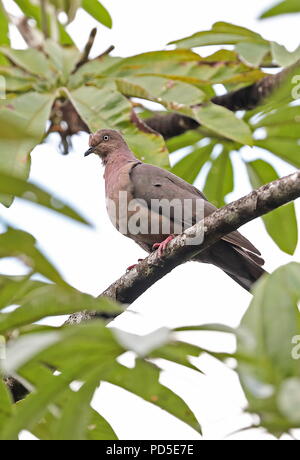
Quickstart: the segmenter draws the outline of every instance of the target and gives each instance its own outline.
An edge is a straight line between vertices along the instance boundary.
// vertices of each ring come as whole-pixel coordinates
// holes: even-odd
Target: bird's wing
[[[151,199],[159,200],[166,199],[169,201],[176,199],[181,201],[189,199],[194,201],[204,200],[204,217],[206,217],[214,212],[217,208],[209,202],[203,194],[195,187],[170,172],[155,166],[143,163],[137,163],[132,169],[130,173],[134,198],[142,200],[146,202],[149,209],[153,209]],[[233,245],[244,249],[258,255],[261,255],[257,248],[247,239],[237,231],[235,231],[224,237],[222,239]],[[186,227],[192,226],[196,223],[195,214],[193,214],[190,220],[184,223]],[[171,215],[170,218],[175,217]]]

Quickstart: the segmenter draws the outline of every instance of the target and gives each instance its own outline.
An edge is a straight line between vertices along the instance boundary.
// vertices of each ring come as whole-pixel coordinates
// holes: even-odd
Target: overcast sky
[[[84,159],[83,154],[87,147],[87,135],[74,137],[74,150],[68,157],[59,154],[56,138],[35,149],[32,155],[31,180],[54,192],[90,219],[97,229],[93,230],[75,224],[56,215],[17,200],[9,210],[1,208],[0,215],[36,236],[41,247],[61,271],[67,280],[78,289],[97,295],[120,276],[128,266],[144,255],[143,251],[130,240],[119,234],[111,225],[106,215],[104,198],[103,169],[98,159],[92,156]],[[111,44],[115,45],[114,55],[126,56],[146,51],[163,49],[169,41],[209,28],[216,21],[227,21],[251,28],[263,34],[265,38],[277,41],[292,49],[298,46],[299,16],[278,18],[261,22],[256,19],[262,11],[272,4],[270,0],[254,0],[243,2],[236,0],[212,0],[208,2],[199,0],[153,0],[149,2],[138,0],[112,0],[103,2],[112,14],[114,25],[112,32],[100,26],[94,53],[98,54]],[[252,297],[218,269],[205,265],[190,263],[178,268],[146,292],[130,309],[139,313],[125,312],[113,325],[142,335],[162,326],[170,327],[206,323],[222,323],[237,327]],[[205,439],[222,439],[239,429],[252,424],[253,418],[242,413],[246,403],[235,372],[208,357],[192,360],[206,375],[166,363],[161,363],[165,370],[160,380],[179,394],[191,407],[202,425]],[[110,422],[121,439],[201,439],[197,433],[171,416],[119,388],[103,383],[95,398],[94,405]],[[287,262],[299,259],[299,249],[293,258],[283,254],[269,238],[259,219],[243,228],[243,232],[261,251],[266,261],[266,269],[270,271]],[[198,333],[187,337],[198,344],[219,351],[234,351],[234,341],[219,334]],[[78,45],[82,48],[95,22],[84,13],[80,13],[70,30]],[[237,198],[251,190],[239,154],[234,154],[236,188],[229,200]],[[228,437],[232,439],[271,439],[262,431],[251,430]],[[247,159],[272,158],[258,149],[245,148],[242,156]],[[20,273],[21,267],[12,261],[0,262],[0,271],[12,274]],[[277,160],[274,165],[281,175],[289,174],[292,168]],[[132,365],[132,356],[128,356],[123,362]],[[22,47],[21,39],[16,35],[15,43]],[[202,185],[204,177],[199,177],[198,186]],[[61,324],[61,319],[50,324]]]

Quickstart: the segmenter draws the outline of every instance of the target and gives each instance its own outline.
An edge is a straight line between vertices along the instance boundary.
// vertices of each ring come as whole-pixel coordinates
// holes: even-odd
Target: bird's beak
[[[85,157],[93,153],[94,153],[94,147],[89,148],[85,153],[84,156]]]

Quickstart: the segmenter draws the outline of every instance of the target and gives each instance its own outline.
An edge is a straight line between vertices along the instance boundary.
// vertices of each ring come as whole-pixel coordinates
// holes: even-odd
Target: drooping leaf
[[[92,297],[67,286],[45,285],[32,290],[20,301],[21,306],[10,313],[0,317],[0,331],[4,332],[9,330],[36,322],[48,316],[56,316],[69,314],[84,310],[89,311],[99,311],[109,313],[123,312],[117,305],[110,302],[105,299]]]
[[[298,0],[284,0],[274,6],[263,13],[260,17],[262,19],[284,14],[295,13],[300,12],[300,6]]]
[[[110,28],[112,27],[112,21],[111,17],[109,13],[103,5],[97,0],[82,0],[82,8],[95,19],[102,24],[107,27]]]
[[[31,151],[42,139],[46,130],[46,123],[49,117],[51,109],[54,99],[54,95],[48,94],[40,94],[31,92],[10,100],[4,105],[0,106],[0,148],[1,152],[0,163],[0,171],[9,175],[27,179],[30,167],[30,160],[29,155]],[[12,198],[5,196],[2,202],[7,205],[11,204]]]
[[[246,42],[267,43],[260,35],[246,28],[223,22],[218,22],[213,25],[211,30],[196,33],[189,37],[170,42],[170,44],[175,44],[179,48],[192,48],[201,46],[214,45],[236,44],[242,42]]]
[[[280,66],[284,67],[288,67],[290,66],[300,59],[300,47],[299,47],[293,52],[289,52],[284,46],[280,45],[275,42],[271,42],[271,49],[272,55],[274,62]]]
[[[69,96],[77,111],[92,131],[105,128],[116,129],[122,131],[126,140],[136,155],[144,161],[153,164],[164,167],[168,167],[168,153],[163,140],[160,135],[139,129],[132,121],[132,107],[129,101],[120,93],[109,88],[98,89],[94,87],[81,87],[76,90],[69,93]]]
[[[294,203],[290,203],[263,216],[263,221],[270,236],[279,247],[280,249],[289,254],[294,254],[298,241],[298,229]],[[262,160],[257,160],[247,163],[247,169],[250,181],[253,188],[256,189],[267,183],[277,180],[279,177],[274,168],[268,163]]]
[[[201,433],[201,428],[193,413],[182,399],[170,390],[159,383],[159,368],[145,361],[138,359],[134,368],[130,369],[117,363],[103,376],[103,380],[123,388],[133,393],[147,401],[157,406],[171,414],[190,426],[197,431]]]
[[[18,50],[1,46],[0,51],[15,64],[22,69],[26,70],[30,74],[34,74],[43,79],[50,80],[52,76],[52,71],[49,65],[49,63],[45,55],[41,52],[37,50],[31,48],[23,50]]]
[[[278,269],[272,274],[259,281],[254,291],[254,298],[240,325],[238,332],[238,352],[249,356],[253,361],[239,363],[238,370],[241,381],[247,397],[250,411],[259,414],[262,425],[277,436],[295,426],[295,422],[282,407],[282,385],[286,385],[287,379],[299,378],[300,374],[299,362],[293,354],[293,350],[296,346],[295,338],[300,337],[300,315],[297,303],[300,298],[300,286],[299,282],[300,270],[299,264],[291,263]]]
[[[192,109],[191,114],[200,124],[216,133],[220,136],[227,138],[239,143],[249,145],[253,145],[253,141],[251,131],[248,125],[242,120],[238,118],[229,110],[221,106],[211,103],[202,107]]]
[[[294,166],[298,169],[300,168],[300,158],[299,153],[300,149],[298,139],[290,138],[273,137],[269,137],[261,140],[255,140],[255,145],[264,149],[270,151],[280,158]]]
[[[150,76],[141,76],[139,77],[133,77],[125,79],[117,79],[117,87],[121,93],[127,96],[135,97],[145,99],[163,104],[167,108],[171,110],[176,110],[176,108],[182,104],[185,105],[194,105],[204,101],[205,95],[201,90],[189,84],[160,77]]]
[[[61,74],[62,78],[62,84],[66,84],[69,78],[71,73],[75,68],[76,64],[80,58],[80,54],[76,47],[64,47],[53,41],[48,39],[44,45],[44,49],[50,59],[50,61],[54,66],[57,71]]]
[[[10,228],[5,233],[0,234],[0,258],[13,257],[17,257],[36,272],[41,274],[50,280],[60,285],[65,285],[65,283],[56,269],[36,247],[36,241],[33,236],[28,233]]]
[[[0,2],[0,45],[8,45],[8,47],[10,43],[9,34],[8,19],[6,15],[5,11],[3,7],[2,2]]]
[[[173,173],[190,183],[193,184],[200,172],[205,163],[209,160],[213,147],[213,143],[203,147],[197,148],[175,164],[172,169]]]
[[[225,205],[225,199],[227,195],[233,191],[234,185],[233,167],[229,153],[225,148],[223,151],[212,163],[210,170],[206,179],[206,183],[203,191],[208,200],[213,203],[217,207],[221,207]]]
[[[269,45],[264,44],[260,43],[250,42],[242,42],[237,44],[235,48],[242,60],[246,62],[246,63],[255,67],[259,67],[262,63],[266,55],[270,49]]]
[[[10,417],[13,415],[13,405],[11,397],[9,391],[2,378],[1,369],[0,367],[0,423],[0,434]],[[1,337],[0,340],[0,364],[2,364],[1,361]]]
[[[20,198],[26,201],[37,204],[84,224],[88,224],[86,220],[70,207],[57,198],[50,195],[50,194],[39,187],[16,177],[13,177],[0,172],[0,195],[12,195]]]

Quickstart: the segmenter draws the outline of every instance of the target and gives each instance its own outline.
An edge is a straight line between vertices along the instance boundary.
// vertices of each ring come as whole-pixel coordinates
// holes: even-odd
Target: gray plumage
[[[175,199],[182,203],[186,200],[193,202],[193,212],[196,208],[196,203],[199,199],[204,207],[204,217],[208,216],[215,211],[216,207],[212,205],[198,189],[172,173],[158,167],[143,163],[135,158],[119,132],[112,130],[100,130],[90,137],[90,148],[86,154],[94,153],[99,155],[105,167],[105,174],[106,198],[119,205],[119,191],[127,192],[128,200],[138,200],[143,203],[142,212],[149,221],[151,217],[150,213],[156,212],[152,205],[151,200],[158,200],[165,199],[171,201]],[[194,260],[204,263],[209,263],[218,267],[244,288],[249,291],[253,285],[265,272],[262,266],[264,262],[258,249],[247,239],[237,231],[226,236],[196,257]],[[176,215],[164,214],[164,210],[160,209],[157,216],[161,224],[164,219],[170,219],[170,233],[165,235],[162,231],[153,235],[150,231],[150,223],[147,232],[136,234],[126,235],[134,240],[147,251],[151,252],[154,243],[161,243],[172,233],[172,229],[176,223]],[[188,227],[196,224],[196,215],[194,211],[189,220],[181,223]],[[113,224],[119,229],[120,223],[117,215],[117,221]],[[128,218],[133,214],[129,213]]]

